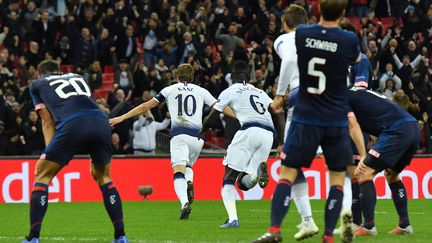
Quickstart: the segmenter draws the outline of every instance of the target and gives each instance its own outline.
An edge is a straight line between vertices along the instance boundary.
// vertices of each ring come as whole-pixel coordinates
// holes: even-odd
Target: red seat
[[[114,82],[106,81],[104,83],[103,81],[102,87],[103,89],[107,89],[111,90],[113,86]]]
[[[103,72],[102,77],[103,82],[114,82],[114,73],[104,73]]]
[[[73,72],[73,65],[60,65],[60,71],[63,73],[69,73]]]
[[[104,73],[114,73],[113,67],[109,65],[106,65],[104,68]]]
[[[389,26],[393,25],[396,19],[395,17],[384,17],[380,19],[382,20],[381,21],[383,25],[391,25]]]
[[[99,88],[101,89],[97,89],[93,91],[93,97],[94,99],[103,98],[106,100],[107,100],[109,92],[111,91],[111,89]]]

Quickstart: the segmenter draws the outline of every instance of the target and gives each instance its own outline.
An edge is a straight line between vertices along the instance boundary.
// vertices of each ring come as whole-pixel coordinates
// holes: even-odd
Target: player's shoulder
[[[290,48],[295,48],[294,42],[295,44],[295,31],[293,31],[289,33],[285,33],[281,35],[276,39],[274,43],[274,47],[275,51],[279,54],[285,50],[290,50],[288,49]],[[284,48],[282,47],[287,46],[288,43],[292,43],[293,46],[288,46],[290,47],[288,48]]]

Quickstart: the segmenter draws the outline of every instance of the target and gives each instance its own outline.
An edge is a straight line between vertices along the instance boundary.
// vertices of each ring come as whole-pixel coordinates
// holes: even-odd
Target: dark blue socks
[[[276,187],[273,197],[271,207],[271,226],[269,230],[270,232],[275,233],[280,231],[280,227],[285,216],[288,211],[291,199],[291,182],[285,179],[281,179]]]
[[[343,188],[344,187],[335,185],[330,187],[330,189],[325,208],[325,230],[324,235],[331,236],[333,235],[333,231],[337,222],[339,218],[342,206],[343,196]]]
[[[123,219],[122,204],[120,196],[116,188],[112,182],[107,183],[107,184],[100,186],[101,191],[102,191],[104,202],[105,207],[113,224],[115,231],[114,237],[117,239],[121,236],[125,235]]]
[[[392,198],[397,212],[399,216],[399,227],[401,228],[405,228],[410,225],[409,221],[407,203],[407,194],[404,185],[400,179],[399,181],[395,182],[396,183],[389,184],[392,194]]]
[[[374,221],[374,216],[376,201],[376,192],[374,184],[372,180],[370,180],[360,184],[360,199],[361,209],[364,217],[364,221],[363,226],[367,229],[371,229],[375,226]]]
[[[34,183],[33,191],[32,192],[30,202],[30,232],[28,238],[30,240],[33,238],[39,238],[40,231],[43,218],[47,210],[48,204],[48,185],[41,183]]]
[[[353,215],[353,223],[357,225],[361,225],[362,223],[362,218],[360,200],[359,195],[360,197],[360,189],[359,184],[357,180],[352,180],[351,186],[352,188],[352,208],[351,208]]]

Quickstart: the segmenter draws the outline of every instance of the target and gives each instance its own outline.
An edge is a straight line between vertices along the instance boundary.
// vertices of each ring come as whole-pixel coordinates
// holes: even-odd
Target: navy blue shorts
[[[352,153],[348,127],[330,127],[316,126],[299,123],[293,121],[289,129],[287,138],[284,147],[285,158],[283,158],[281,163],[286,166],[294,168],[306,167],[309,168],[316,154],[317,149],[320,144],[321,145],[328,169],[334,171],[345,171],[347,166],[352,165]]]
[[[90,154],[93,163],[98,164],[106,164],[111,162],[112,153],[111,134],[111,129],[107,117],[90,115],[76,118],[66,123],[58,130],[56,132],[52,140],[45,149],[41,158],[55,162],[61,165],[67,165],[74,155],[79,154]]]
[[[364,163],[368,166],[379,172],[385,169],[391,169],[396,172],[400,173],[405,167],[409,165],[418,148],[418,145],[420,141],[420,131],[417,122],[408,122],[394,128],[389,128],[382,131],[372,149],[368,153]]]

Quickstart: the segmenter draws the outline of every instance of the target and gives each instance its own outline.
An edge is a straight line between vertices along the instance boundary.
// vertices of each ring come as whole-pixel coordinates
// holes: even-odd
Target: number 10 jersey
[[[69,74],[44,76],[32,82],[30,88],[30,93],[36,110],[47,107],[56,124],[56,130],[60,129],[66,122],[75,118],[86,115],[97,115],[107,117],[99,109],[91,97],[91,92],[89,87],[81,75],[71,73],[67,73]]]
[[[184,134],[196,137],[202,127],[202,118],[204,105],[212,106],[216,103],[216,99],[205,89],[192,83],[180,82],[169,86],[161,90],[160,93],[155,96],[154,99],[161,103],[166,100],[171,117],[171,127],[170,136],[173,137],[177,135]]]
[[[352,33],[336,28],[330,28],[319,25],[300,25],[296,30],[295,42],[298,56],[298,64],[300,79],[299,91],[293,115],[293,121],[305,124],[317,126],[344,127],[348,125],[347,116],[347,99],[348,93],[347,82],[348,66],[356,61],[360,60],[360,55],[357,37]]]

